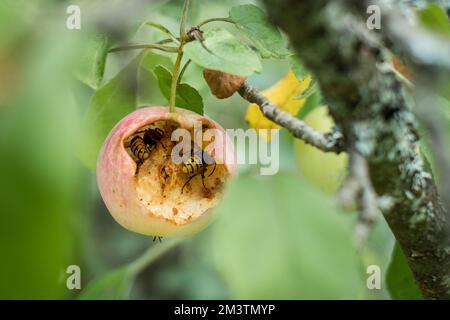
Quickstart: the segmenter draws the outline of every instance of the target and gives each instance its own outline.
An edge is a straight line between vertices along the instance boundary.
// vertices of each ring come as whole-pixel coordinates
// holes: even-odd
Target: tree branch
[[[299,119],[294,117],[290,114],[281,110],[255,88],[246,83],[245,82],[238,92],[245,100],[258,105],[261,111],[268,119],[289,130],[293,135],[293,136],[302,140],[306,143],[324,151],[329,151],[339,153],[342,151],[342,145],[343,141],[341,133],[337,131],[331,132],[325,135],[308,126],[306,123]]]
[[[390,206],[390,198],[382,197],[378,197],[371,182],[368,163],[366,159],[359,154],[355,149],[349,150],[349,174],[347,179],[337,194],[336,199],[338,204],[347,208],[351,208],[356,200],[359,207],[359,213],[355,228],[355,244],[359,250],[364,246],[370,234],[373,225],[381,208],[389,210]]]
[[[389,66],[388,54],[376,35],[367,29],[365,20],[355,13],[350,1],[299,0],[264,0],[268,8],[269,17],[287,33],[298,55],[320,83],[325,100],[336,123],[342,129],[347,150],[356,150],[367,162],[371,180],[376,193],[391,196],[392,206],[390,210],[383,209],[383,214],[406,256],[417,283],[426,297],[434,299],[450,299],[450,246],[448,234],[450,221],[441,203],[432,177],[425,167],[418,152],[418,122],[411,111],[413,100]]]
[[[375,4],[381,9],[381,28],[377,34],[389,48],[395,52],[407,54],[416,65],[443,68],[450,70],[450,45],[449,36],[445,34],[440,34],[421,27],[419,23],[411,23],[411,17],[404,12],[405,10],[395,5],[387,6],[382,1],[372,0],[360,1],[362,0],[351,0],[349,1],[363,19],[367,18],[366,8],[370,5]],[[426,5],[422,4],[423,8]]]
[[[380,7],[382,12],[382,27],[379,34],[392,51],[409,56],[411,60],[409,67],[414,69],[416,87],[413,91],[416,104],[413,110],[423,126],[427,130],[431,148],[436,164],[438,173],[445,177],[450,177],[450,157],[445,146],[448,142],[447,133],[441,122],[440,115],[440,108],[437,102],[437,89],[447,84],[439,84],[443,79],[448,81],[450,69],[450,42],[448,36],[442,36],[413,24],[402,14],[401,8],[394,6],[387,8],[381,1],[368,0],[364,2],[353,0],[353,4],[362,17],[365,13],[364,6],[374,3]],[[450,209],[450,179],[440,179],[443,201],[448,212]],[[439,3],[450,8],[450,1],[446,0]],[[420,6],[424,6],[430,1],[421,1]]]

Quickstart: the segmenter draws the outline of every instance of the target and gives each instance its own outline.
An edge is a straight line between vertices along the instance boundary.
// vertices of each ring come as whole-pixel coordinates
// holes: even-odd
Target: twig
[[[156,44],[129,44],[131,45],[127,45],[113,48],[109,50],[110,53],[115,52],[130,50],[141,49],[154,49],[163,51],[167,52],[171,52],[175,53],[178,52],[178,49],[174,47],[165,46]]]
[[[283,111],[273,104],[255,88],[245,83],[238,91],[243,98],[251,103],[254,103],[258,105],[261,111],[268,119],[287,129],[296,137],[313,146],[323,151],[339,153],[343,151],[343,138],[341,134],[336,132],[324,135],[311,127],[301,120],[294,117],[288,113]]]
[[[186,35],[186,22],[190,4],[190,1],[188,0],[184,0],[184,4],[182,13],[180,21],[180,38],[183,39]]]
[[[178,80],[181,62],[184,54],[183,49],[185,44],[188,39],[186,32],[186,26],[185,26],[189,9],[190,1],[188,0],[184,0],[184,5],[183,10],[180,21],[180,41],[177,52],[177,57],[173,69],[172,75],[171,90],[169,102],[169,107],[171,113],[175,112],[176,96],[177,96]]]
[[[355,243],[358,248],[362,248],[366,242],[370,233],[379,211],[378,197],[373,187],[369,174],[369,168],[366,159],[353,149],[349,153],[349,176],[344,184],[336,196],[337,203],[349,208],[356,200],[359,208],[359,212],[355,227]]]
[[[188,59],[181,70],[179,74],[177,82],[177,86],[179,86],[181,82],[184,75],[184,74],[191,63],[193,61],[190,59]]]
[[[165,44],[173,42],[173,39],[169,38],[168,38],[161,40],[155,43],[158,44]],[[175,39],[179,42],[180,39],[178,38]]]
[[[221,22],[234,23],[234,21],[232,19],[228,18],[212,18],[204,21],[199,24],[198,25],[199,28],[209,23],[214,22]]]
[[[176,37],[166,28],[158,23],[148,22],[146,24],[152,27],[158,28],[160,30],[168,34],[170,38],[163,39],[153,44],[132,44],[118,47],[110,49],[109,52],[115,52],[138,49],[155,49],[167,52],[171,52],[175,53],[178,52],[178,48],[174,47],[165,46],[165,44],[174,43],[179,46],[182,38],[184,38],[184,44],[194,41],[199,41],[203,48],[211,54],[215,55],[212,51],[205,46],[204,42],[200,28],[206,24],[212,22],[226,22],[233,23],[235,22],[228,18],[216,18],[208,19],[202,22],[198,25],[193,27],[188,31],[186,31],[185,27],[187,11],[189,7],[189,1],[186,1],[184,5],[183,12],[181,19],[180,28],[180,37]]]
[[[213,55],[215,55],[214,51],[213,53],[209,48],[208,49],[204,43],[204,40],[203,33],[198,26],[192,28],[188,31],[187,36],[188,40],[191,41],[197,40],[205,50],[209,53]]]

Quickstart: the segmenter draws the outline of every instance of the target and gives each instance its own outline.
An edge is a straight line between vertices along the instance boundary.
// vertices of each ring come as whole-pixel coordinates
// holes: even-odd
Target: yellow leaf
[[[298,80],[291,69],[286,76],[271,87],[261,93],[280,109],[295,116],[299,111],[304,104],[306,99],[297,99],[298,96],[308,88],[311,82],[311,76],[307,76],[304,80]],[[279,125],[267,119],[262,113],[256,104],[249,104],[246,115],[246,120],[250,126],[258,130],[261,129],[280,129]],[[270,131],[266,139],[270,140]]]

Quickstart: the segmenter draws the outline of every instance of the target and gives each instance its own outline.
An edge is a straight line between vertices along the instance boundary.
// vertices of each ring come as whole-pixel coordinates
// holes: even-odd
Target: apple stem
[[[157,245],[153,245],[149,247],[149,249],[145,252],[138,258],[131,263],[128,267],[131,273],[137,275],[162,255],[181,242],[182,238],[174,238],[170,239],[166,239],[161,243]]]
[[[180,66],[182,61],[183,55],[183,50],[184,46],[188,39],[186,32],[186,21],[189,9],[190,0],[185,0],[183,9],[181,17],[180,28],[180,37],[179,41],[178,52],[172,75],[171,92],[169,104],[170,111],[171,113],[175,112],[175,108],[177,88],[179,83],[178,79],[180,70]]]
[[[185,37],[181,37],[176,60],[173,70],[172,82],[171,84],[170,107],[170,112],[175,112],[176,93],[177,95],[178,80],[180,68],[181,63],[183,55],[183,49],[185,41]]]

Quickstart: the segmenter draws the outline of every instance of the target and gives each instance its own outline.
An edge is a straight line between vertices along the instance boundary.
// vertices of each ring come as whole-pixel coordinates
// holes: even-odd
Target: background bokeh
[[[159,40],[161,36],[155,30],[138,28],[140,22],[147,20],[158,21],[175,30],[183,1],[135,1],[115,0],[101,1],[1,0],[0,5],[0,298],[5,299],[68,299],[77,298],[82,290],[66,289],[67,265],[79,265],[82,273],[82,288],[137,258],[150,246],[161,246],[150,238],[129,232],[113,221],[99,196],[92,164],[87,161],[91,143],[96,144],[83,132],[83,121],[94,91],[74,78],[74,67],[89,45],[92,35],[99,29],[108,32],[116,43]],[[208,229],[189,239],[184,240],[142,271],[136,279],[124,285],[130,290],[112,297],[144,299],[220,299],[224,298],[323,299],[389,299],[384,280],[381,290],[367,290],[366,285],[366,267],[371,264],[379,265],[384,279],[394,242],[392,235],[381,216],[366,247],[358,254],[351,243],[354,214],[341,212],[332,205],[330,197],[303,178],[296,166],[292,139],[287,132],[281,131],[281,169],[278,175],[262,177],[258,173],[258,165],[242,166],[219,209],[218,218]],[[192,66],[186,75],[185,81],[195,87],[204,97],[205,113],[227,128],[248,128],[244,119],[247,103],[238,96],[218,101],[209,92],[199,67]],[[214,1],[194,0],[189,23],[193,24],[206,18],[227,16],[229,8],[236,4],[252,2],[247,0],[230,0]],[[140,72],[135,106],[167,104],[151,74]],[[249,82],[265,89],[286,75],[290,65],[289,61],[265,61],[262,74],[254,75]],[[123,67],[132,61],[138,52],[109,54],[103,84],[113,79]],[[68,4],[79,4],[82,11],[82,30],[68,30],[66,26]],[[123,93],[112,98],[119,104],[126,99],[136,99]],[[114,274],[103,281],[106,289],[115,281]],[[158,59],[149,55],[149,65]]]

